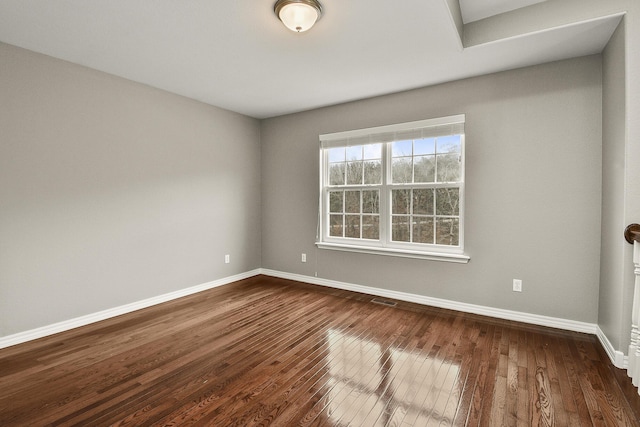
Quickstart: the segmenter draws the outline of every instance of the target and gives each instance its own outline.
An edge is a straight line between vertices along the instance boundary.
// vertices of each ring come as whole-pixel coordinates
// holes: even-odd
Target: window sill
[[[348,245],[338,243],[316,242],[316,246],[321,249],[343,251],[361,253],[380,255],[429,260],[459,263],[468,263],[470,259],[469,255],[452,253],[413,251],[403,249]]]

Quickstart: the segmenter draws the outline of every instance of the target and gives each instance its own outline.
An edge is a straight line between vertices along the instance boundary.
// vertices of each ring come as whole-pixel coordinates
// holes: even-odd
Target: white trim
[[[633,386],[640,387],[640,241],[633,241],[633,255],[634,273],[635,277],[632,307],[631,326],[630,343],[628,347],[628,365],[627,374],[632,380]]]
[[[15,345],[87,325],[114,317],[173,300],[196,293],[255,276],[261,273],[259,268],[251,271],[227,277],[206,283],[135,302],[79,317],[11,335],[0,337],[0,349]]]
[[[515,321],[568,330],[596,335],[612,362],[617,368],[626,369],[628,365],[628,358],[622,352],[615,350],[598,325],[564,319],[518,312],[430,297],[319,278],[267,269],[257,269],[143,300],[83,316],[0,338],[0,349],[23,343],[87,325],[114,317],[132,312],[217,287],[262,274],[270,276],[339,289],[391,298],[420,304]]]
[[[471,258],[467,255],[454,253],[440,252],[425,252],[394,248],[373,246],[361,246],[324,242],[316,242],[316,246],[321,249],[344,251],[380,255],[393,256],[409,258],[421,259],[459,263],[468,263]]]
[[[366,136],[373,134],[395,132],[399,132],[408,130],[460,123],[464,123],[466,119],[465,113],[446,117],[437,118],[387,125],[361,129],[344,131],[319,135],[320,141],[327,141]]]
[[[597,324],[596,330],[596,334],[601,344],[611,361],[613,365],[617,368],[622,369],[626,369],[628,366],[628,357],[624,355],[624,353],[615,349],[609,340],[599,326]]]
[[[353,284],[320,278],[265,269],[261,269],[261,274],[318,285],[389,298],[431,306],[487,316],[514,321],[584,333],[595,335],[597,330],[596,324],[514,311],[465,303],[413,294]]]
[[[320,163],[318,221],[316,244],[318,248],[373,254],[462,263],[467,263],[470,258],[464,252],[465,170],[465,142],[464,125],[466,118],[465,114],[451,116],[320,135]],[[412,191],[422,189],[457,188],[459,193],[459,210],[457,215],[439,215],[435,210],[426,217],[432,219],[435,234],[438,218],[452,217],[459,220],[458,245],[454,246],[409,242],[395,242],[391,237],[393,214],[391,207],[392,193],[394,189],[404,189]],[[422,131],[440,129],[431,136],[446,135],[459,135],[460,141],[461,174],[459,180],[454,182],[406,183],[393,183],[391,175],[392,154],[391,145],[393,141],[426,137]],[[330,235],[330,215],[341,214],[345,222],[347,213],[344,202],[341,210],[330,212],[330,193],[350,190],[361,191],[366,189],[379,192],[379,210],[375,213],[379,218],[379,235],[377,239],[355,238]],[[357,146],[373,142],[372,137],[382,137],[375,142],[383,145],[380,157],[382,176],[381,182],[374,185],[366,185],[363,181],[355,185],[343,183],[339,185],[329,185],[329,149],[338,148],[342,150],[342,159],[337,163],[347,167],[349,159],[345,157],[344,147],[352,145]],[[361,221],[365,213],[362,207],[358,213]],[[438,159],[438,148],[434,146],[434,159]],[[411,208],[407,213],[413,220],[415,213]],[[412,131],[401,136],[403,131]],[[368,136],[368,142],[361,139]],[[419,130],[419,135],[413,132]],[[335,142],[335,145],[325,144]]]

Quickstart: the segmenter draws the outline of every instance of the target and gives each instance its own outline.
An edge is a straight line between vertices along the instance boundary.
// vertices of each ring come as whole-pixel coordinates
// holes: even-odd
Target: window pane
[[[434,189],[413,189],[413,214],[432,215],[434,214]]]
[[[379,239],[379,217],[372,215],[362,215],[362,238],[369,239],[375,239],[375,240]]]
[[[452,215],[456,216],[459,215],[459,188],[440,188],[436,190],[436,215]]]
[[[435,154],[435,138],[428,138],[426,139],[414,140],[414,150],[413,154],[416,156],[418,155]]]
[[[345,237],[356,238],[360,238],[360,215],[345,215],[346,222],[345,233]]]
[[[380,161],[368,161],[364,163],[364,184],[381,184],[382,172],[382,167]]]
[[[454,136],[437,137],[437,153],[461,153],[461,142],[460,135],[452,135]]]
[[[329,211],[333,213],[340,213],[344,212],[343,207],[343,194],[342,190],[337,192],[329,192],[329,204],[330,208]]]
[[[361,213],[360,206],[360,191],[345,191],[345,212],[350,213]]]
[[[347,185],[357,185],[362,184],[363,180],[362,175],[363,170],[363,166],[362,162],[348,162],[347,165]]]
[[[437,156],[437,178],[438,182],[459,182],[461,175],[461,169],[460,154],[443,154]]]
[[[395,157],[408,156],[412,156],[412,145],[413,141],[409,140],[404,141],[397,141],[392,143],[392,156]]]
[[[329,181],[329,185],[345,185],[345,163],[335,163],[329,165],[329,172],[330,176]]]
[[[379,213],[379,190],[368,190],[366,191],[362,191],[362,213]]]
[[[328,158],[330,163],[340,162],[344,162],[345,160],[345,147],[339,147],[337,148],[332,148],[328,150]]]
[[[437,218],[436,221],[436,244],[444,245],[457,246],[459,241],[459,220],[454,218]]]
[[[330,215],[329,228],[329,235],[335,237],[343,237],[343,215]]]
[[[413,242],[418,243],[434,244],[434,222],[433,218],[423,217],[414,217],[413,228]]]
[[[412,183],[412,169],[411,158],[399,158],[392,160],[392,181],[395,183]]]
[[[415,182],[434,182],[435,178],[435,160],[434,156],[421,156],[414,158],[415,170]]]
[[[382,144],[371,144],[369,145],[365,145],[364,148],[364,158],[365,160],[372,159],[381,159],[382,157]]]
[[[392,214],[410,214],[410,204],[411,190],[392,190]]]
[[[410,216],[392,216],[392,240],[397,241],[410,242]]]
[[[346,160],[349,161],[358,160],[362,160],[362,155],[363,147],[361,146],[351,146],[346,148]]]

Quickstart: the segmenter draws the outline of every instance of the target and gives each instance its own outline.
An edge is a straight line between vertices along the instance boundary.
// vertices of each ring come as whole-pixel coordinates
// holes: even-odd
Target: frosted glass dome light
[[[303,32],[309,30],[322,15],[322,8],[319,2],[315,0],[278,0],[274,6],[274,12],[287,28],[295,32]]]

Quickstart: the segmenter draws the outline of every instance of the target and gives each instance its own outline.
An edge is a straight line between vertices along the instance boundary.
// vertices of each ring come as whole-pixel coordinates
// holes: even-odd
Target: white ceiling
[[[325,16],[307,33],[295,34],[286,29],[273,14],[273,0],[1,0],[0,5],[0,41],[66,60],[254,117],[265,118],[534,64],[601,52],[620,19],[595,20],[463,49],[445,0],[322,0]],[[468,22],[540,1],[536,0],[461,0],[462,14]]]

